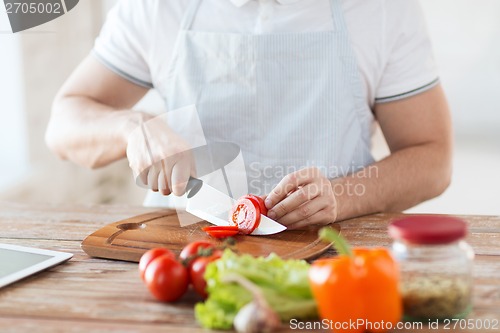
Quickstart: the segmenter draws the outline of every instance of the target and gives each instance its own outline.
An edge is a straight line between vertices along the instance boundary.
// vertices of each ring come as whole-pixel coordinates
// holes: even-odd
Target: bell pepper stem
[[[319,237],[323,240],[332,243],[335,249],[339,255],[343,255],[353,257],[353,253],[350,246],[343,236],[341,236],[339,232],[329,227],[323,227],[319,232]]]

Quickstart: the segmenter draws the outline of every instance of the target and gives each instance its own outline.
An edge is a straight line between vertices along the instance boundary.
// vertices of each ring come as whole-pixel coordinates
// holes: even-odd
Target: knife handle
[[[201,188],[203,184],[203,181],[199,179],[192,177],[190,177],[186,186],[186,190],[187,196],[188,199],[194,196]]]

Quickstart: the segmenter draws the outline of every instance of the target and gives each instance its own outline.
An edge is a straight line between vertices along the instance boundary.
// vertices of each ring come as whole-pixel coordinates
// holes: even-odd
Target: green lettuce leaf
[[[299,319],[311,319],[317,317],[317,308],[308,283],[308,274],[309,264],[302,260],[284,260],[274,254],[264,257],[255,258],[249,255],[238,255],[227,249],[221,259],[209,264],[206,269],[205,276],[209,297],[204,303],[198,303],[195,307],[196,318],[203,327],[214,329],[232,329],[234,318],[240,309],[252,300],[252,294],[237,284],[220,282],[222,277],[231,273],[236,273],[250,280],[260,288],[269,304],[284,321],[294,318]]]

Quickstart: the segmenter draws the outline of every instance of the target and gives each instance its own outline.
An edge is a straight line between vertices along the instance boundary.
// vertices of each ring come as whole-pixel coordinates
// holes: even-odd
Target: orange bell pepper
[[[320,231],[320,237],[334,243],[339,256],[334,258],[317,260],[311,266],[309,273],[309,279],[312,291],[317,303],[320,316],[327,321],[334,332],[385,332],[391,328],[395,328],[402,315],[402,303],[398,285],[399,281],[399,271],[396,263],[386,248],[367,249],[359,248],[352,250],[341,236],[331,228],[325,228]]]

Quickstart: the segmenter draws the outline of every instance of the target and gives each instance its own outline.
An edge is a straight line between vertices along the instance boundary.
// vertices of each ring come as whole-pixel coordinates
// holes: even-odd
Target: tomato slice
[[[209,235],[215,238],[224,238],[236,235],[239,231],[238,226],[208,226],[201,229],[206,232]]]
[[[268,210],[265,205],[264,199],[263,199],[259,196],[251,194],[249,194],[245,196],[247,198],[254,201],[255,202],[259,205],[261,214],[266,215],[267,217]]]
[[[261,215],[260,207],[257,200],[252,200],[246,197],[240,198],[232,209],[230,219],[238,226],[240,233],[245,234],[250,234],[257,228],[260,223]]]
[[[239,231],[238,226],[234,225],[230,225],[232,226],[207,226],[202,228],[203,231],[225,231],[223,230],[232,231]]]

